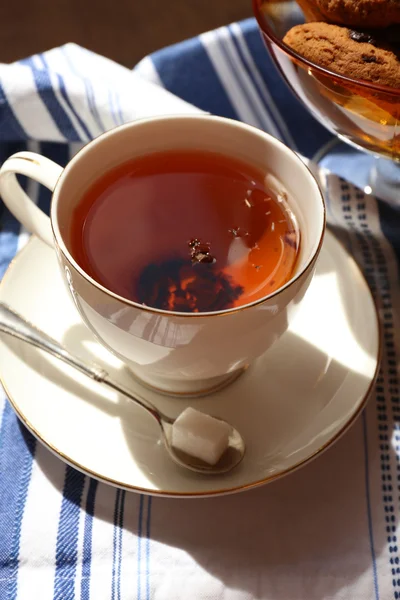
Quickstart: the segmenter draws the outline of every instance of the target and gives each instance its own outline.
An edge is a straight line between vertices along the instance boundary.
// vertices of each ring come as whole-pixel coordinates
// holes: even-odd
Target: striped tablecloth
[[[362,417],[335,446],[312,464],[282,480],[248,493],[214,499],[184,500],[145,497],[114,489],[82,475],[49,453],[19,422],[0,393],[0,599],[39,600],[62,599],[137,600],[371,600],[400,598],[400,547],[397,534],[400,502],[400,449],[399,342],[398,313],[399,308],[400,212],[352,186],[362,183],[370,159],[340,144],[320,161],[334,173],[326,178],[329,222],[343,238],[365,272],[379,307],[384,330],[383,362],[375,393]],[[64,165],[80,145],[108,128],[144,115],[193,110],[189,104],[212,113],[245,121],[270,132],[310,159],[325,155],[321,149],[333,140],[288,91],[263,48],[253,19],[228,26],[158,52],[142,61],[133,72],[72,44],[7,65],[0,65],[0,160],[21,149],[37,151]],[[0,278],[17,250],[24,244],[28,236],[0,203]],[[30,181],[28,190],[41,207],[48,208],[49,198],[45,190]]]

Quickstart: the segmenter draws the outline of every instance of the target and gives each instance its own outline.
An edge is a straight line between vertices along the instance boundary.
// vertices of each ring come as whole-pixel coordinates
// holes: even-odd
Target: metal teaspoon
[[[239,432],[231,426],[231,432],[228,447],[215,465],[211,465],[172,446],[172,429],[175,419],[166,416],[148,401],[143,398],[133,395],[127,388],[112,380],[107,372],[101,367],[94,364],[88,365],[79,358],[69,353],[62,345],[35,326],[5,304],[0,302],[0,331],[35,346],[60,359],[95,381],[102,383],[122,394],[141,407],[154,417],[161,428],[164,444],[172,460],[182,467],[198,473],[214,475],[225,473],[230,471],[240,463],[245,453],[245,443]]]

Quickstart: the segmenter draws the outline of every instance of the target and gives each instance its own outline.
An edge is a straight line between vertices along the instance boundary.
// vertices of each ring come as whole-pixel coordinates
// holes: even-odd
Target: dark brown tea
[[[72,227],[73,254],[80,265],[92,278],[113,292],[137,303],[164,310],[187,312],[219,311],[243,305],[261,299],[286,283],[293,274],[299,249],[300,235],[284,194],[277,197],[265,184],[265,173],[236,159],[208,152],[183,150],[158,153],[136,158],[106,173],[93,184],[85,194],[74,213]]]

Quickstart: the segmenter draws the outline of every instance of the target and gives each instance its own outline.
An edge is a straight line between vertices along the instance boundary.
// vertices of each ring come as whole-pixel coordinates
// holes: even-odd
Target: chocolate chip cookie
[[[400,23],[400,0],[312,0],[309,4],[314,4],[327,21],[335,23],[362,28],[378,28]]]
[[[355,31],[348,28],[325,23],[314,22],[293,27],[286,35],[283,42],[310,61],[331,71],[345,76],[395,88],[400,88],[400,64],[399,55],[394,48],[378,38],[373,34]],[[355,0],[360,3],[363,0]]]

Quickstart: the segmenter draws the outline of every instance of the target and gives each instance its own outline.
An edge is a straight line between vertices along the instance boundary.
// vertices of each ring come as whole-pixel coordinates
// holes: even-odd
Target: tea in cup
[[[144,384],[168,394],[203,395],[231,382],[287,330],[312,277],[325,230],[325,205],[315,179],[297,155],[273,137],[250,126],[224,118],[197,115],[159,117],[135,121],[101,135],[78,152],[65,169],[36,154],[24,152],[7,159],[0,171],[0,192],[6,204],[25,227],[55,248],[65,283],[82,318],[104,346],[118,356]],[[15,174],[30,176],[53,190],[50,219],[30,201],[17,182]]]

